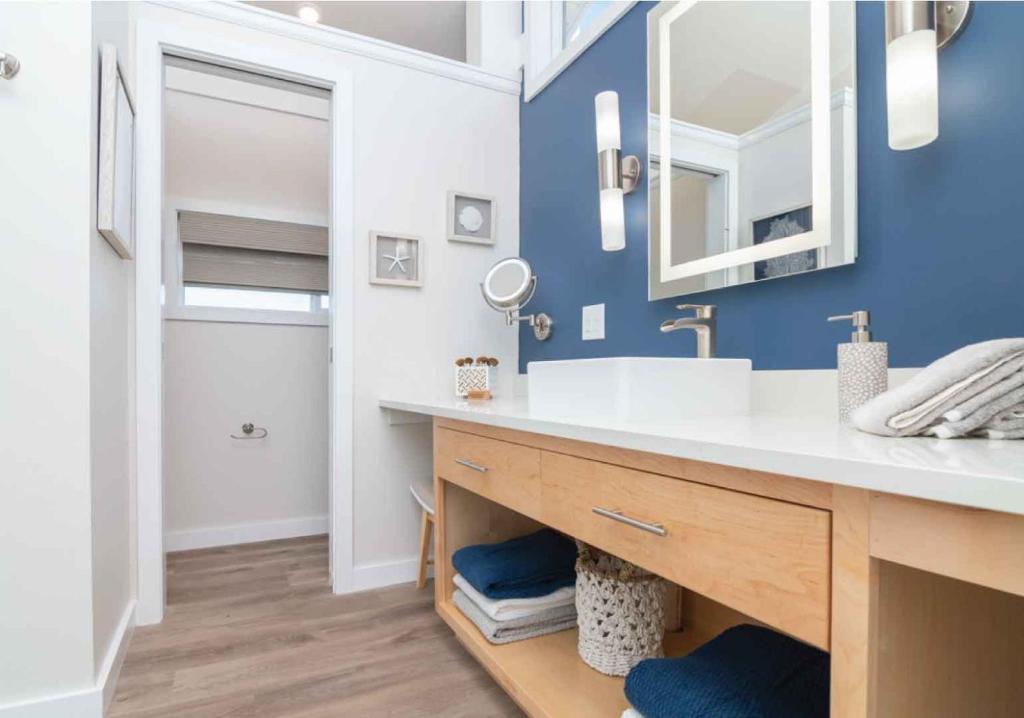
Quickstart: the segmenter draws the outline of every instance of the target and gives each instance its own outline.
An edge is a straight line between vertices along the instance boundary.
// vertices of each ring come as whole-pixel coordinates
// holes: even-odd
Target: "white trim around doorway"
[[[162,389],[163,320],[161,262],[161,241],[163,218],[163,56],[173,54],[304,82],[331,90],[331,182],[330,233],[331,295],[329,386],[331,391],[329,508],[332,588],[337,594],[355,590],[352,518],[353,488],[353,193],[353,77],[348,69],[298,54],[277,52],[264,46],[235,43],[213,35],[139,19],[136,38],[138,111],[136,133],[137,254],[136,259],[136,364],[137,484],[138,626],[162,621],[165,595],[162,446]]]

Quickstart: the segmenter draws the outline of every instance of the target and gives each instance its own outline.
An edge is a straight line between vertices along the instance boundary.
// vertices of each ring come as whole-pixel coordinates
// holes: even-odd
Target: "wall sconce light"
[[[602,249],[606,251],[618,251],[625,247],[624,195],[634,191],[640,176],[640,159],[635,155],[620,157],[621,147],[618,96],[615,91],[605,91],[595,95],[596,134],[597,142]]]
[[[886,83],[888,118],[888,142],[892,150],[911,150],[928,144],[938,137],[938,97],[937,52],[945,47],[963,30],[970,16],[972,3],[968,1],[897,0],[886,2]]]

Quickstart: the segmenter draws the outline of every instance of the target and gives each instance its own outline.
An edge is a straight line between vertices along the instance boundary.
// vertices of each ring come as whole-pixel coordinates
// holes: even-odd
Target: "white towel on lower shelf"
[[[641,714],[633,708],[629,707],[622,714],[621,718],[644,718]]]
[[[487,616],[497,621],[504,621],[531,616],[547,609],[575,604],[575,587],[564,587],[544,596],[534,598],[492,599],[485,596],[478,591],[466,580],[460,574],[456,574],[453,580],[456,586],[464,592]]]

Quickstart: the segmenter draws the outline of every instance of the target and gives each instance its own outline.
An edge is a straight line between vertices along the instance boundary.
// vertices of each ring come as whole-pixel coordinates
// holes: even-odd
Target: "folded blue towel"
[[[646,718],[820,718],[829,714],[829,657],[826,653],[771,630],[751,625],[741,625],[729,629],[684,657],[644,660],[631,670],[625,681],[625,694],[631,705]]]
[[[456,551],[452,558],[453,567],[478,591],[489,598],[499,599],[539,597],[575,583],[575,564],[577,553],[575,542],[550,529],[543,529],[535,533],[500,543],[469,546]]]

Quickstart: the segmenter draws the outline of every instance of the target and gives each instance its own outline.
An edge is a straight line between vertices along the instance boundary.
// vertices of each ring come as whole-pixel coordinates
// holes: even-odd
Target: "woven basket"
[[[638,663],[645,659],[663,656],[665,583],[662,579],[623,560],[578,542],[576,597],[579,630],[578,651],[583,661],[596,670],[607,675],[624,676]]]

